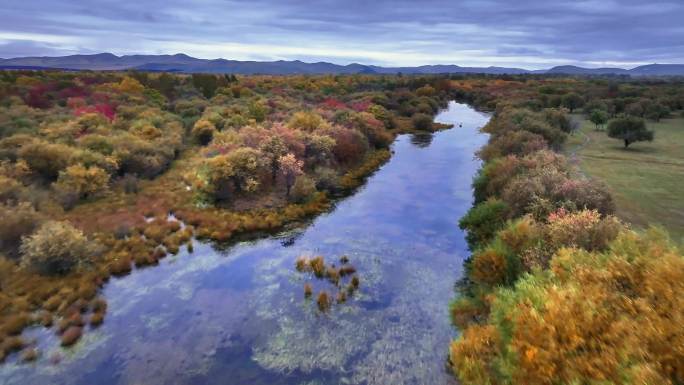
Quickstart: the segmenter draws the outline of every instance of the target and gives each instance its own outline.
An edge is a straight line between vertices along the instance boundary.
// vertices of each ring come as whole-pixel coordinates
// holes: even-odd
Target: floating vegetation
[[[356,273],[356,268],[350,264],[349,257],[343,254],[339,259],[342,266],[338,268],[333,264],[327,265],[323,256],[317,256],[311,259],[306,256],[298,256],[295,262],[295,267],[298,272],[303,273],[312,273],[315,278],[322,280],[326,280],[333,286],[332,289],[338,291],[334,298],[336,303],[341,304],[347,301],[348,296],[353,295],[359,286],[359,279],[357,275],[353,275],[346,285],[341,281],[346,277]],[[332,304],[332,297],[324,290],[319,293],[317,299],[318,307],[320,311],[327,311]],[[311,297],[313,293],[313,289],[311,283],[305,283],[304,288],[304,294],[305,298]]]

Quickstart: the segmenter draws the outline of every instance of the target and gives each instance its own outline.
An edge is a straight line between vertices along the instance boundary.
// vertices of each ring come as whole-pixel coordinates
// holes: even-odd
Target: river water
[[[462,274],[462,261],[468,254],[467,245],[456,223],[472,203],[471,179],[479,166],[473,155],[488,139],[479,130],[490,117],[453,101],[435,120],[456,125],[451,129],[433,134],[399,136],[393,145],[394,156],[353,195],[337,203],[333,211],[320,216],[302,228],[257,241],[242,243],[225,248],[195,242],[195,251],[165,258],[159,266],[138,270],[125,277],[112,279],[103,292],[110,306],[103,326],[87,332],[75,347],[62,349],[51,331],[36,328],[27,334],[38,339],[43,356],[33,364],[8,363],[0,366],[0,382],[10,384],[335,384],[445,384],[453,381],[445,368],[448,344],[456,333],[449,322],[448,303],[454,294],[453,285]],[[319,312],[315,300],[303,298],[303,284],[311,282],[315,293],[322,289],[334,294],[333,284],[296,271],[294,262],[299,255],[323,255],[330,263],[347,254],[361,281],[359,290],[344,303],[334,304],[328,312]]]

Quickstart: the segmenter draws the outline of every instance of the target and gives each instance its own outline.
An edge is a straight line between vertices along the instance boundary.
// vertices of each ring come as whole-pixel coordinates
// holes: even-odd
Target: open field
[[[660,120],[660,122],[648,122],[649,129],[655,130],[655,138],[653,142],[640,142],[633,144],[626,150],[622,147],[622,142],[608,137],[605,131],[596,131],[594,124],[584,118],[578,116],[582,121],[581,132],[570,137],[566,147],[570,154],[575,153],[581,170],[589,176],[599,179],[606,183],[616,202],[618,216],[636,227],[645,227],[651,224],[661,224],[669,231],[673,239],[680,241],[684,238],[684,203],[681,198],[684,193],[684,119],[680,117]]]

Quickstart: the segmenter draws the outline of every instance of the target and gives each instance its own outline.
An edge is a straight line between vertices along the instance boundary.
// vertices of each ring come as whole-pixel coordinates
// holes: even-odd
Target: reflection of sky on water
[[[436,120],[456,124],[454,129],[432,134],[430,142],[403,135],[394,143],[394,157],[353,196],[338,203],[336,210],[320,217],[293,238],[293,234],[240,244],[223,251],[196,242],[195,253],[166,258],[160,266],[137,271],[127,277],[112,280],[105,289],[110,309],[103,327],[87,333],[75,348],[66,350],[43,342],[47,349],[38,363],[31,365],[6,364],[0,368],[0,378],[11,384],[170,384],[318,384],[341,383],[396,384],[443,383],[450,381],[444,369],[447,345],[454,332],[449,324],[447,305],[468,248],[456,222],[471,204],[471,180],[478,166],[473,154],[487,139],[477,131],[489,117],[453,102]],[[334,305],[329,313],[321,314],[312,301],[303,300],[303,283],[312,282],[315,290],[331,287],[294,271],[294,259],[301,254],[326,256],[329,262],[346,253],[360,273],[361,289],[346,304]],[[59,364],[48,363],[59,356]]]

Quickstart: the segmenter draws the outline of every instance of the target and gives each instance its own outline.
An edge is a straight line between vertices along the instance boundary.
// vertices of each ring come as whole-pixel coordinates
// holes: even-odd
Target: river
[[[438,122],[455,124],[454,128],[433,134],[399,136],[393,145],[393,157],[353,195],[337,203],[335,208],[300,228],[268,238],[222,248],[196,242],[194,253],[167,257],[159,266],[134,271],[130,276],[112,279],[103,290],[109,309],[103,326],[88,332],[74,348],[62,349],[51,331],[38,328],[28,331],[29,337],[37,337],[42,356],[35,364],[8,363],[0,366],[0,382],[10,384],[332,384],[445,384],[453,381],[445,368],[448,343],[457,334],[449,322],[448,305],[454,294],[453,285],[462,274],[462,261],[468,254],[467,245],[456,223],[472,204],[471,180],[480,165],[473,155],[488,139],[479,130],[490,117],[465,105],[453,102],[436,117]],[[311,282],[315,293],[332,285],[295,270],[295,259],[301,255],[322,255],[331,262],[346,254],[356,268],[361,282],[358,291],[343,304],[334,304],[328,312],[319,312],[315,300],[303,298],[303,283]]]

